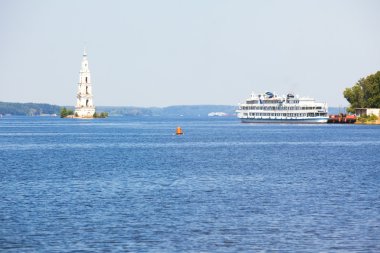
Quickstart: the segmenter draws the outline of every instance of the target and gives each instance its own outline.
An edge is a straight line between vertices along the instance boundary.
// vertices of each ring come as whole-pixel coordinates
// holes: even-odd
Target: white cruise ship
[[[328,117],[328,107],[326,103],[318,103],[312,98],[294,96],[292,93],[285,96],[279,96],[271,92],[267,92],[263,94],[253,94],[243,104],[239,104],[239,108],[237,111],[237,115],[243,123],[327,123]]]

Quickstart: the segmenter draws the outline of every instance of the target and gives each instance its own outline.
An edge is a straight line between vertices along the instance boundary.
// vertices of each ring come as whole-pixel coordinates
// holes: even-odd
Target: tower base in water
[[[76,108],[74,113],[75,117],[84,118],[93,118],[95,111],[95,107],[84,107],[80,108]]]

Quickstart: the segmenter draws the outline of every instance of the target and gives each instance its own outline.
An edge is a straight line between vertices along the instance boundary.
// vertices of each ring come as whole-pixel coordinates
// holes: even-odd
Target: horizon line
[[[131,107],[150,108],[162,108],[176,106],[239,106],[239,104],[234,105],[232,104],[175,104],[171,105],[160,106],[152,105],[148,106],[128,105],[96,105],[95,108],[98,107]],[[53,103],[43,102],[12,102],[0,101],[0,103],[10,103],[27,104],[31,103],[32,104],[46,104],[55,106],[66,107],[75,107],[75,105],[61,105]],[[340,108],[346,108],[350,106],[348,105],[330,105],[327,107]]]

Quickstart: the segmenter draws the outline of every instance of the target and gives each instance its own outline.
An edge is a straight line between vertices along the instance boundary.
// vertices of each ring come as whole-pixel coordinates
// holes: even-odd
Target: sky
[[[95,105],[110,106],[156,106],[213,104],[218,105],[236,105],[246,99],[253,92],[258,93],[270,91],[280,94],[292,93],[315,98],[319,102],[326,102],[331,106],[344,106],[348,104],[342,94],[345,88],[353,86],[358,80],[380,70],[380,1],[374,0],[278,0],[247,1],[239,0],[199,0],[187,1],[175,0],[103,1],[67,0],[63,1],[25,0],[0,0],[0,101],[47,103],[62,105],[75,105],[80,66],[84,47],[86,47],[91,73]]]

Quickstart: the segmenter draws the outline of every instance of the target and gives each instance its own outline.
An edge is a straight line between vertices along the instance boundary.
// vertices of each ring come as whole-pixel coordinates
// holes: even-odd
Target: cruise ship
[[[266,92],[263,94],[257,94],[252,93],[250,97],[244,102],[246,103],[239,104],[239,108],[237,111],[237,115],[243,123],[327,123],[328,119],[328,107],[326,103],[319,103],[315,102],[315,99],[306,97],[301,97],[290,94],[279,96],[271,92]]]

